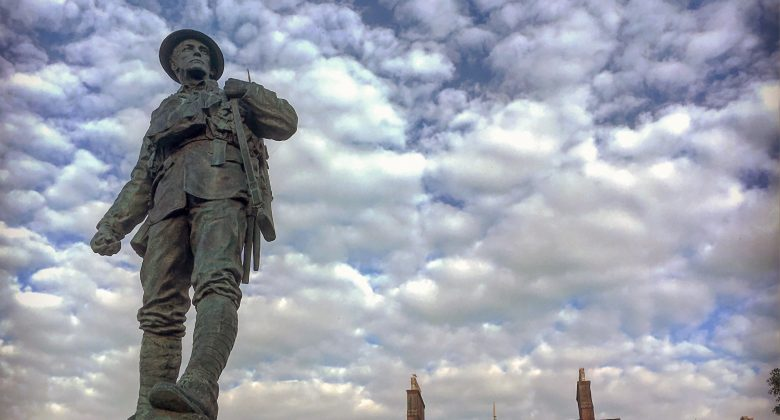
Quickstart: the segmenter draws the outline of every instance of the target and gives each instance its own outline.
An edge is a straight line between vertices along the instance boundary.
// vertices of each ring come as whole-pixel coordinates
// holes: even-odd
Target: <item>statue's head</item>
[[[211,38],[201,32],[189,29],[182,29],[172,33],[165,38],[160,47],[159,56],[161,65],[169,76],[178,82],[186,74],[195,79],[203,79],[207,78],[216,80],[221,76],[224,68],[224,60],[221,50]]]

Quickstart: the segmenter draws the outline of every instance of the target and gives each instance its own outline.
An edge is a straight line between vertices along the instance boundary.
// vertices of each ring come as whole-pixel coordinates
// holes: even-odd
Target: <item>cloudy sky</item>
[[[95,225],[129,177],[153,108],[178,88],[160,68],[156,52],[162,39],[174,29],[194,28],[212,35],[226,54],[225,79],[247,75],[291,101],[300,116],[299,132],[289,141],[269,145],[278,240],[263,247],[263,267],[244,288],[238,341],[221,381],[220,419],[394,419],[403,418],[410,373],[418,374],[429,419],[490,419],[493,400],[500,419],[576,419],[575,385],[578,367],[587,368],[598,417],[693,419],[769,418],[772,402],[765,382],[771,368],[780,365],[780,277],[778,2],[773,0],[568,0],[190,1],[0,0],[0,419],[125,419],[134,409],[140,336],[134,314],[140,304],[139,259],[124,240],[121,253],[109,258],[93,254],[87,246]]]

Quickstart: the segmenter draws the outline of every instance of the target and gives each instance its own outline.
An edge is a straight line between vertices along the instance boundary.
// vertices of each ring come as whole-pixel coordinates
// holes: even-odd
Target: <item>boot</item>
[[[167,337],[145,332],[142,338],[139,361],[140,384],[136,412],[127,420],[141,420],[149,416],[152,410],[148,396],[153,386],[158,383],[175,383],[179,372],[181,361],[181,337]]]
[[[217,418],[218,410],[217,400],[219,391],[218,380],[226,364],[237,334],[237,306],[228,298],[215,294],[210,294],[201,300],[197,305],[196,323],[193,336],[193,348],[191,357],[185,372],[177,384],[161,383],[154,386],[149,396],[150,402],[154,407],[182,413],[195,413],[204,415],[213,420]]]

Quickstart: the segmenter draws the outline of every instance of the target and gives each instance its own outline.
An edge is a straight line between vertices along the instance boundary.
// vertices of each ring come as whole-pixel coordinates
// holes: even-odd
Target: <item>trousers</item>
[[[184,337],[186,314],[192,303],[196,306],[207,294],[214,293],[229,298],[238,308],[242,295],[239,285],[243,269],[241,258],[247,224],[246,203],[239,199],[206,200],[187,194],[187,206],[149,227],[148,247],[142,264],[140,276],[143,290],[143,304],[136,314],[142,331],[162,336]],[[190,287],[194,288],[192,300],[189,295]]]

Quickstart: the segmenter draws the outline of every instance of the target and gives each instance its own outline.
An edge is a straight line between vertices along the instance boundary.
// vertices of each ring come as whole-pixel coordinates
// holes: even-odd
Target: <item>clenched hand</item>
[[[94,252],[101,255],[108,256],[116,254],[121,248],[121,238],[118,238],[116,234],[109,229],[101,227],[92,238],[90,245]]]
[[[229,78],[225,84],[224,89],[226,96],[230,99],[237,98],[241,98],[246,92],[251,82],[248,82],[232,78]]]

